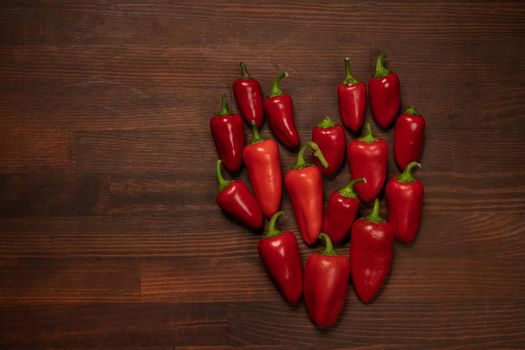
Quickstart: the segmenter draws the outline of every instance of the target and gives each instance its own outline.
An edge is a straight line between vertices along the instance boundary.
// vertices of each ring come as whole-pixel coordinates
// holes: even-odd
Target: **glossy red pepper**
[[[352,140],[348,146],[348,158],[351,174],[351,178],[366,178],[368,182],[356,184],[355,188],[358,193],[361,200],[368,203],[378,196],[385,182],[388,162],[388,143],[383,139],[374,137],[371,132],[370,123],[365,124],[366,135],[358,139]]]
[[[348,292],[348,285],[350,274],[350,262],[346,256],[338,255],[333,248],[332,243],[328,235],[321,233],[318,237],[324,242],[325,248],[318,253],[314,253],[309,256],[305,265],[304,288],[304,297],[308,313],[314,324],[321,327],[328,327],[334,324],[337,320],[344,306]]]
[[[364,218],[357,219],[352,228],[350,249],[351,271],[352,279],[354,287],[359,298],[366,303],[370,303],[377,295],[382,285],[388,276],[391,266],[393,254],[393,244],[394,238],[392,226],[379,216],[379,199],[375,199],[374,205],[372,213]]]
[[[340,168],[344,161],[346,149],[346,136],[343,128],[340,124],[333,122],[327,115],[312,131],[312,141],[318,145],[329,165],[326,169],[316,158],[314,161],[324,175],[332,176],[335,175]]]
[[[418,161],[422,153],[425,135],[425,119],[418,113],[414,107],[410,107],[397,119],[395,127],[393,141],[394,157],[397,164],[401,169],[405,169],[410,162]]]
[[[300,144],[300,137],[295,125],[293,103],[292,97],[281,89],[279,85],[281,79],[288,76],[288,73],[284,72],[279,74],[273,83],[269,96],[264,99],[264,109],[267,115],[269,125],[275,138],[288,149],[296,149]]]
[[[298,227],[304,241],[308,244],[312,244],[316,241],[321,230],[323,217],[323,200],[322,175],[318,167],[312,164],[307,163],[304,158],[304,152],[309,146],[314,152],[314,156],[318,158],[323,166],[328,166],[324,157],[317,144],[310,141],[300,149],[297,162],[293,169],[288,171],[285,176],[285,186],[293,206]]]
[[[392,177],[387,184],[385,192],[385,196],[387,205],[388,220],[391,224],[394,230],[394,234],[395,238],[405,243],[412,243],[416,236],[421,223],[424,189],[423,183],[412,175],[412,168],[422,166],[416,162],[410,162],[403,173],[396,177]]]
[[[383,64],[383,61],[386,56],[383,52],[378,57],[376,63],[376,69],[375,76],[369,80],[369,84],[370,104],[373,115],[378,125],[383,128],[387,128],[394,120],[397,116],[400,108],[400,85],[399,78],[397,74],[388,70]]]
[[[298,244],[295,234],[289,231],[280,231],[275,229],[275,224],[278,218],[284,215],[284,211],[280,211],[273,215],[269,223],[267,234],[258,241],[258,253],[263,262],[267,272],[275,283],[286,301],[293,304],[297,303],[301,298],[303,291],[303,268],[301,258],[299,253]]]
[[[261,86],[258,81],[250,77],[247,68],[245,64],[241,62],[240,64],[242,77],[233,83],[233,91],[241,114],[250,126],[253,119],[259,128],[262,126],[264,117]]]
[[[225,168],[232,173],[238,172],[242,164],[242,153],[245,146],[245,135],[241,117],[237,114],[232,114],[226,100],[226,94],[222,94],[222,106],[221,111],[217,112],[210,120],[210,127],[215,144],[219,157],[222,161]]]
[[[264,140],[261,137],[254,122],[252,122],[253,139],[251,144],[246,146],[243,153],[243,159],[248,171],[249,178],[258,202],[265,216],[269,218],[279,210],[282,193],[282,176],[280,162],[280,155],[279,148],[276,142],[270,139]]]
[[[337,90],[339,110],[341,119],[346,128],[350,129],[354,133],[358,132],[362,127],[366,113],[367,96],[366,95],[366,84],[355,78],[351,73],[349,59],[347,56],[345,59],[345,80],[337,86]]]
[[[337,191],[332,192],[328,200],[328,203],[325,211],[323,223],[323,232],[329,235],[331,239],[334,243],[340,243],[348,234],[359,210],[360,202],[357,193],[353,190],[356,183],[366,183],[366,178],[359,178],[352,181]]]
[[[235,220],[253,229],[258,229],[262,227],[264,220],[262,212],[256,199],[250,191],[247,185],[241,180],[228,181],[224,179],[221,169],[221,161],[217,159],[216,166],[216,174],[218,185],[218,193],[216,200],[220,207]]]

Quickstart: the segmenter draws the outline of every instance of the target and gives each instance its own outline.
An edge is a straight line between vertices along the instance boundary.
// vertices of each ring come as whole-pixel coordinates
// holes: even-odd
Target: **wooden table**
[[[242,349],[299,348],[452,349],[515,348],[525,345],[525,4],[521,2],[381,2],[361,3],[300,1],[295,3],[160,1],[121,1],[1,1],[0,10],[0,348],[204,349],[242,345]],[[340,321],[332,330],[318,331],[307,318],[304,303],[294,308],[283,301],[266,275],[255,250],[259,236],[226,219],[215,204],[214,149],[207,122],[219,105],[219,97],[239,75],[238,64],[242,59],[267,92],[275,73],[286,69],[291,75],[281,84],[295,99],[297,124],[303,140],[309,139],[311,128],[326,114],[338,118],[335,87],[343,78],[343,56],[350,55],[355,76],[366,81],[373,72],[375,56],[381,51],[388,52],[388,66],[401,76],[403,106],[414,105],[427,117],[427,141],[419,177],[426,186],[424,221],[417,242],[411,247],[396,244],[392,274],[378,301],[368,306],[360,303],[352,290]],[[288,197],[284,196],[282,207],[288,214],[280,226],[297,231]],[[325,180],[325,196],[348,180],[347,168],[334,181]],[[290,168],[296,155],[282,149],[283,168]],[[301,245],[303,259],[314,250]],[[389,175],[399,173],[391,161]],[[376,132],[391,139],[392,132]],[[262,135],[271,136],[267,125]],[[348,244],[338,250],[347,254]]]

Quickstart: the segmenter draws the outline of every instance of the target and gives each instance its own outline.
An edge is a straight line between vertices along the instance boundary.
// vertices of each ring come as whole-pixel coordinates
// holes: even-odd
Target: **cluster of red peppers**
[[[292,97],[280,88],[280,81],[289,75],[285,72],[278,74],[268,95],[263,97],[261,84],[249,75],[246,65],[241,63],[241,78],[233,82],[233,90],[240,114],[232,113],[223,93],[221,109],[209,121],[219,158],[216,164],[218,188],[217,203],[231,218],[253,230],[259,230],[264,226],[265,218],[269,219],[267,232],[258,242],[258,253],[269,275],[287,302],[294,304],[304,298],[309,317],[318,327],[330,327],[336,322],[345,304],[350,278],[357,296],[365,303],[370,303],[376,298],[390,272],[394,249],[394,239],[409,244],[415,240],[421,223],[424,190],[422,182],[413,176],[413,170],[421,166],[419,162],[423,149],[425,120],[412,106],[399,116],[401,102],[399,77],[384,66],[385,55],[381,54],[377,57],[375,74],[367,85],[352,76],[349,59],[345,58],[345,79],[337,87],[338,106],[342,125],[326,117],[312,129],[311,140],[302,145],[295,123]],[[279,145],[273,139],[263,139],[258,132],[266,117],[275,140],[291,151],[298,150],[297,163],[284,174],[284,186],[291,201],[299,231],[304,242],[310,247],[321,241],[323,248],[318,252],[311,254],[303,265],[296,235],[290,231],[281,231],[276,228],[277,220],[285,214],[280,210],[283,186]],[[393,142],[394,158],[402,173],[387,180],[389,146],[386,140],[373,136],[370,123],[365,123],[367,95],[376,124],[385,130],[395,122]],[[334,178],[344,164],[346,155],[352,181],[330,195],[325,209],[323,198],[323,176]],[[244,162],[254,194],[243,180],[225,180],[222,166],[232,175],[237,175]],[[343,244],[350,239],[349,257],[336,252],[333,244]],[[242,117],[252,130],[252,141],[246,145]],[[388,219],[380,216],[380,195],[384,192]],[[371,213],[358,219],[360,209],[371,204]],[[307,162],[304,154],[309,147],[313,151],[314,163]],[[347,145],[345,127],[355,136]]]

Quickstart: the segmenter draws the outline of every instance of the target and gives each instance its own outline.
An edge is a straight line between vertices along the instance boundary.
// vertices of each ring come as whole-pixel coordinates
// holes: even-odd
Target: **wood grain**
[[[525,3],[517,1],[390,2],[252,1],[92,1],[86,2],[6,0],[0,4],[0,349],[138,349],[161,350],[257,349],[518,349],[525,343],[525,181],[525,65]],[[379,299],[369,306],[360,303],[352,290],[338,325],[324,332],[311,325],[303,305],[287,306],[269,280],[257,256],[256,245],[261,233],[247,231],[223,215],[215,203],[216,189],[213,166],[216,156],[209,130],[209,117],[218,109],[220,93],[229,92],[241,59],[267,91],[276,72],[286,70],[291,74],[281,85],[294,97],[297,126],[303,140],[309,140],[311,129],[324,115],[338,116],[335,87],[343,77],[342,57],[350,55],[353,73],[365,82],[372,74],[377,53],[388,53],[388,66],[401,76],[403,106],[415,105],[427,119],[427,135],[422,168],[417,175],[425,185],[424,217],[418,240],[411,246],[396,244],[393,271]],[[346,166],[335,180],[324,180],[325,197],[350,179]],[[281,206],[287,213],[280,226],[298,232],[286,193]],[[280,148],[283,170],[292,167],[296,154]],[[392,131],[373,126],[376,134],[392,142]],[[314,250],[299,242],[303,260]],[[399,174],[390,153],[389,176]],[[348,241],[337,250],[347,254]],[[266,125],[262,136],[272,137]]]

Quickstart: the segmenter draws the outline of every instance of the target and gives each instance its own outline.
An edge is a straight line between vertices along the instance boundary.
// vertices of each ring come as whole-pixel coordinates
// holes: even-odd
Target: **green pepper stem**
[[[247,66],[242,62],[240,62],[241,76],[241,78],[246,80],[249,79],[250,79],[249,73],[247,69]]]
[[[334,250],[332,241],[328,235],[324,233],[320,233],[319,237],[323,243],[324,247],[319,253],[323,255],[337,256],[337,252]]]
[[[342,84],[345,85],[350,85],[359,83],[359,80],[354,77],[351,72],[350,65],[350,61],[349,57],[345,57],[344,59],[345,69],[345,78]]]
[[[416,179],[413,175],[412,172],[415,167],[421,168],[421,164],[415,161],[411,162],[410,162],[404,170],[397,178],[400,182],[407,183],[411,183],[416,181]]]
[[[256,125],[256,123],[253,119],[251,122],[252,130],[252,135],[253,133],[251,144],[252,144],[263,141],[263,140],[260,134]]]
[[[216,162],[216,177],[218,185],[218,192],[221,192],[231,184],[232,182],[231,180],[227,180],[223,177],[222,170],[222,162],[219,158]]]
[[[386,58],[386,54],[382,53],[380,53],[376,60],[376,65],[375,78],[382,78],[387,76],[390,72],[384,65],[384,59]]]
[[[371,128],[371,124],[367,122],[365,125],[364,129],[365,129],[366,134],[358,139],[361,141],[363,141],[368,143],[372,143],[376,141],[377,139],[373,136]]]
[[[265,238],[275,237],[276,236],[282,233],[282,231],[275,228],[276,223],[279,218],[285,215],[285,211],[279,211],[272,216],[269,222],[267,234],[266,233]]]
[[[404,113],[405,114],[416,115],[420,115],[420,113],[416,110],[414,106],[410,106],[409,109],[408,107]]]
[[[366,178],[358,178],[351,181],[346,185],[340,189],[339,189],[338,193],[342,196],[348,198],[357,198],[358,196],[354,189],[354,186],[358,183],[367,183]]]
[[[311,163],[307,163],[304,158],[304,152],[305,152],[307,148],[311,148],[315,157],[317,157],[321,164],[326,168],[329,166],[322,152],[319,147],[315,142],[311,141],[310,141],[303,145],[300,149],[300,150],[298,154],[297,162],[294,167],[293,169],[299,169],[307,167],[312,165]]]
[[[288,77],[288,73],[286,72],[281,72],[272,83],[272,89],[271,87],[270,97],[279,96],[283,95],[285,93],[284,92],[280,87],[280,82],[283,78]]]
[[[231,114],[231,110],[229,108],[228,101],[227,103],[227,98],[225,93],[224,93],[222,94],[221,95],[221,109],[218,113],[217,111],[217,115],[222,116],[229,115]]]
[[[373,208],[371,213],[367,216],[364,219],[370,222],[379,223],[384,222],[383,218],[379,215],[379,211],[380,203],[378,198],[376,198],[374,202]]]
[[[326,116],[317,126],[320,128],[331,128],[336,126],[338,124],[332,120],[331,119],[329,116]]]

